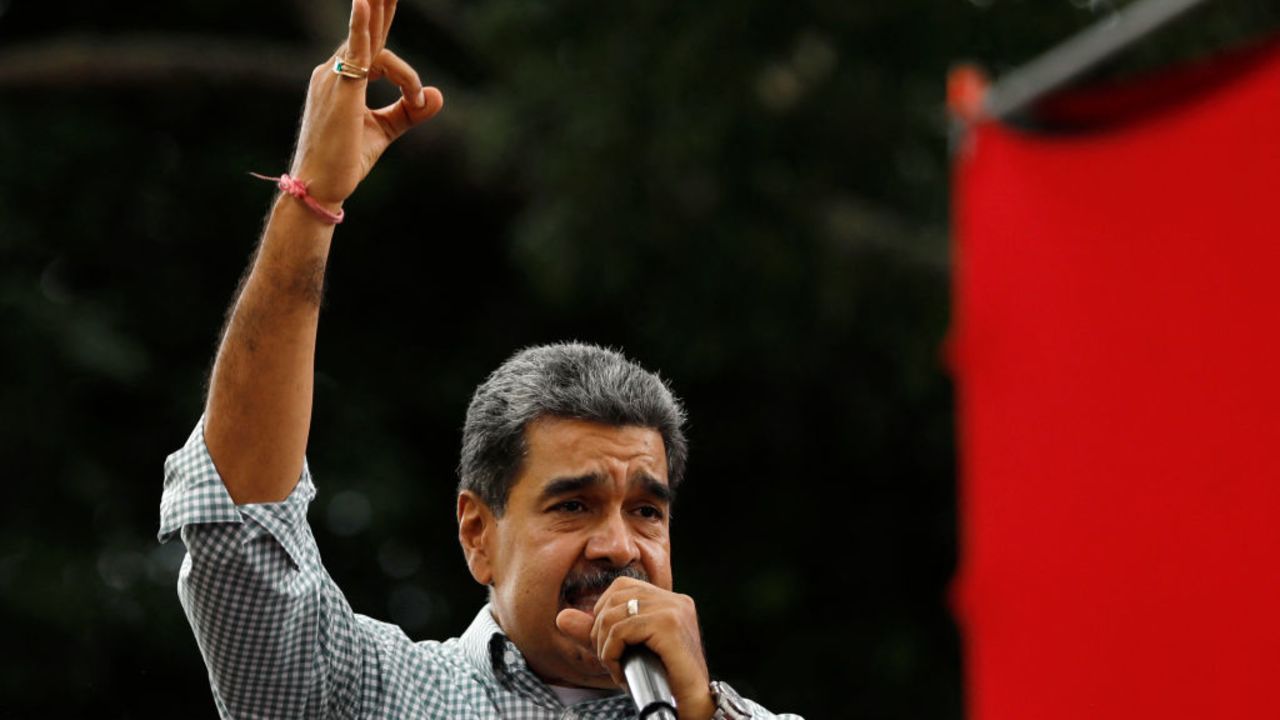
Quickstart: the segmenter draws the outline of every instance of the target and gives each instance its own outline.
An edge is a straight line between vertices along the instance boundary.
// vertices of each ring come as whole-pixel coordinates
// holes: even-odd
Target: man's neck
[[[568,707],[574,704],[616,695],[620,693],[620,689],[605,689],[574,687],[550,684],[548,686],[564,706]]]

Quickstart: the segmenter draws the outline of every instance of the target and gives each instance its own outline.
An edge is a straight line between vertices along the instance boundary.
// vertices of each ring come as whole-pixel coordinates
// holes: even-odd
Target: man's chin
[[[618,689],[607,670],[592,650],[574,641],[566,636],[569,646],[564,658],[574,677],[565,679],[575,686],[603,689]]]
[[[587,688],[611,690],[615,690],[619,689],[607,672],[600,667],[597,674],[584,674],[579,676],[574,685]]]

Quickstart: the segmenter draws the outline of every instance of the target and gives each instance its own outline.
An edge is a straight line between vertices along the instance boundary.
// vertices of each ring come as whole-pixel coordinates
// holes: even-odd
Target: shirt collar
[[[490,604],[485,604],[460,639],[467,662],[488,679],[501,682],[507,672],[508,660],[517,660],[523,664],[523,658],[516,647],[505,635],[493,616]],[[494,648],[498,648],[498,654],[494,653]],[[507,655],[509,649],[511,656]]]

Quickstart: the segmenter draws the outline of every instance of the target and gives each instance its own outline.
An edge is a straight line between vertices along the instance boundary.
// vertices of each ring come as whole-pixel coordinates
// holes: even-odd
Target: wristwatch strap
[[[750,707],[735,690],[726,683],[718,681],[712,681],[710,690],[715,709],[712,720],[750,720],[752,713]]]

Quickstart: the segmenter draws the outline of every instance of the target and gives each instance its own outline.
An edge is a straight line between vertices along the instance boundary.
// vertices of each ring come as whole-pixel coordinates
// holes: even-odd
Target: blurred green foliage
[[[523,345],[574,338],[617,346],[672,380],[691,413],[692,462],[674,524],[677,586],[699,599],[712,670],[772,708],[818,717],[943,718],[962,715],[961,647],[945,601],[956,560],[952,400],[939,349],[947,327],[947,129],[941,92],[949,65],[977,59],[997,75],[1115,9],[1106,3],[994,0],[629,3],[403,0],[391,44],[446,92],[446,114],[394,148],[349,204],[331,262],[310,457],[321,490],[311,516],[329,567],[358,611],[400,622],[416,638],[457,635],[484,599],[459,558],[452,516],[458,434],[469,392],[505,357]],[[213,717],[203,666],[172,589],[182,548],[154,543],[162,460],[193,427],[222,315],[257,236],[271,189],[244,174],[284,170],[309,68],[285,66],[263,47],[319,63],[342,36],[342,3],[35,3],[0,1],[0,454],[9,479],[0,525],[0,614],[8,650],[0,680],[0,717]],[[1277,26],[1277,11],[1261,0],[1223,0],[1094,74],[1128,73],[1211,50]],[[262,63],[263,77],[223,77],[201,42]]]

